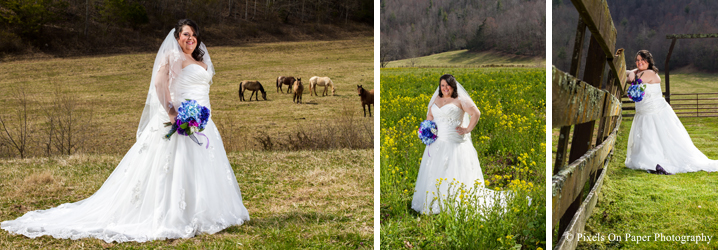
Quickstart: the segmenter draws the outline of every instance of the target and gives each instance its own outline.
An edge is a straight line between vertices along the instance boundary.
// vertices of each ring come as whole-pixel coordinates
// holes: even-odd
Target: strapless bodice
[[[454,104],[450,104],[443,105],[441,108],[435,104],[432,107],[432,113],[434,118],[434,122],[436,123],[438,132],[438,136],[437,140],[448,140],[458,142],[462,142],[467,139],[468,136],[464,135],[459,135],[456,130],[456,127],[461,125],[463,117],[465,112],[460,108]]]
[[[668,104],[662,95],[662,92],[660,84],[646,84],[645,93],[643,100],[635,104],[637,114],[651,114],[669,106]]]
[[[212,78],[211,74],[198,64],[191,64],[182,69],[180,74],[174,83],[174,94],[180,96],[173,96],[173,100],[180,102],[186,99],[192,99],[197,101],[199,105],[205,106],[211,109],[209,100],[210,82]]]

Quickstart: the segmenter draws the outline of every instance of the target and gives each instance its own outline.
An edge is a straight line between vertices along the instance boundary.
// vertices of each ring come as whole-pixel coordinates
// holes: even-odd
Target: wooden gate
[[[581,232],[596,203],[605,175],[604,169],[609,162],[613,151],[620,122],[622,104],[620,99],[623,94],[626,68],[623,49],[615,50],[616,31],[607,5],[606,0],[571,0],[579,13],[579,17],[570,71],[564,72],[553,67],[552,76],[552,128],[561,127],[552,178],[552,221],[553,229],[558,228],[558,241],[554,244],[556,249],[575,249],[577,244],[577,233]],[[586,30],[591,32],[583,79],[576,79],[582,65],[582,52]],[[609,72],[607,79],[603,77],[608,64]]]

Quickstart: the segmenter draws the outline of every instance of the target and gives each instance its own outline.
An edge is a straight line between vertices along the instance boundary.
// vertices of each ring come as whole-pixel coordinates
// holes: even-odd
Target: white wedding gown
[[[169,141],[162,137],[170,130],[162,124],[170,120],[164,110],[157,110],[165,114],[153,117],[143,131],[139,132],[138,139],[98,191],[87,199],[44,210],[32,211],[15,220],[1,222],[0,227],[8,231],[33,238],[44,235],[66,239],[74,239],[90,237],[101,239],[107,242],[146,241],[171,238],[189,238],[201,233],[215,233],[232,225],[239,225],[250,219],[248,212],[244,206],[238,184],[225,152],[218,130],[213,122],[209,120],[203,133],[209,137],[210,148],[206,149],[207,139],[199,135],[200,146],[187,137],[175,133]],[[201,105],[210,108],[209,92],[212,75],[199,65],[191,64],[182,70],[174,86],[179,95],[172,98],[194,99]]]
[[[712,172],[717,171],[719,161],[709,159],[694,145],[688,133],[671,107],[662,96],[660,84],[647,84],[644,99],[636,104],[636,112],[629,135],[625,164],[628,168],[642,170],[655,170],[657,163],[669,173],[679,173],[703,171]]]
[[[426,147],[421,161],[411,208],[423,214],[436,214],[440,212],[440,202],[433,202],[434,197],[447,198],[441,195],[449,195],[449,184],[455,180],[464,184],[466,190],[474,187],[475,182],[479,182],[480,191],[486,195],[484,203],[490,207],[493,200],[492,195],[498,193],[504,197],[503,193],[484,188],[484,180],[477,153],[468,134],[459,135],[455,129],[462,123],[465,112],[459,107],[452,103],[439,107],[435,104],[430,107],[437,127],[437,140]],[[446,178],[438,189],[436,185],[439,178]],[[458,187],[455,184],[451,191],[455,193]]]

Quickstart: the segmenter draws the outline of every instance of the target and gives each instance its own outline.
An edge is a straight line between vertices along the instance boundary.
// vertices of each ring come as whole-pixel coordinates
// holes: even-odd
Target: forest
[[[717,0],[607,0],[609,9],[617,32],[616,49],[624,48],[628,69],[634,68],[635,55],[638,50],[649,50],[653,55],[656,65],[660,71],[664,71],[666,58],[672,40],[666,39],[666,35],[679,34],[717,33]],[[560,69],[568,71],[570,67],[572,53],[578,18],[578,14],[570,0],[552,0],[552,63]],[[717,72],[717,38],[705,38],[703,39],[678,39],[671,56],[670,68],[675,69],[684,67],[705,72]]]
[[[381,0],[380,11],[381,61],[389,61],[422,56],[453,50],[464,49],[475,51],[493,50],[515,55],[539,56],[544,57],[545,51],[545,27],[546,22],[545,1],[531,0],[416,0],[409,1],[392,0]]]
[[[373,21],[373,0],[171,0],[0,0],[0,58],[10,55],[41,53],[65,56],[148,51],[156,49],[168,32],[179,19],[189,18],[197,22],[207,45],[234,45],[250,42],[335,39],[351,36],[371,36]]]

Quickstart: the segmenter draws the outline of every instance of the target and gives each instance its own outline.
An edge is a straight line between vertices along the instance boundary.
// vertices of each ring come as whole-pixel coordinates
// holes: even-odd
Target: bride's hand
[[[627,82],[633,82],[636,76],[634,71],[627,71]]]
[[[176,118],[178,114],[174,109],[170,109],[169,115],[168,113],[170,120],[171,124],[173,124],[173,126],[176,122]]]
[[[456,130],[459,135],[464,135],[472,131],[467,128],[464,128],[459,126],[455,128],[457,129]]]

